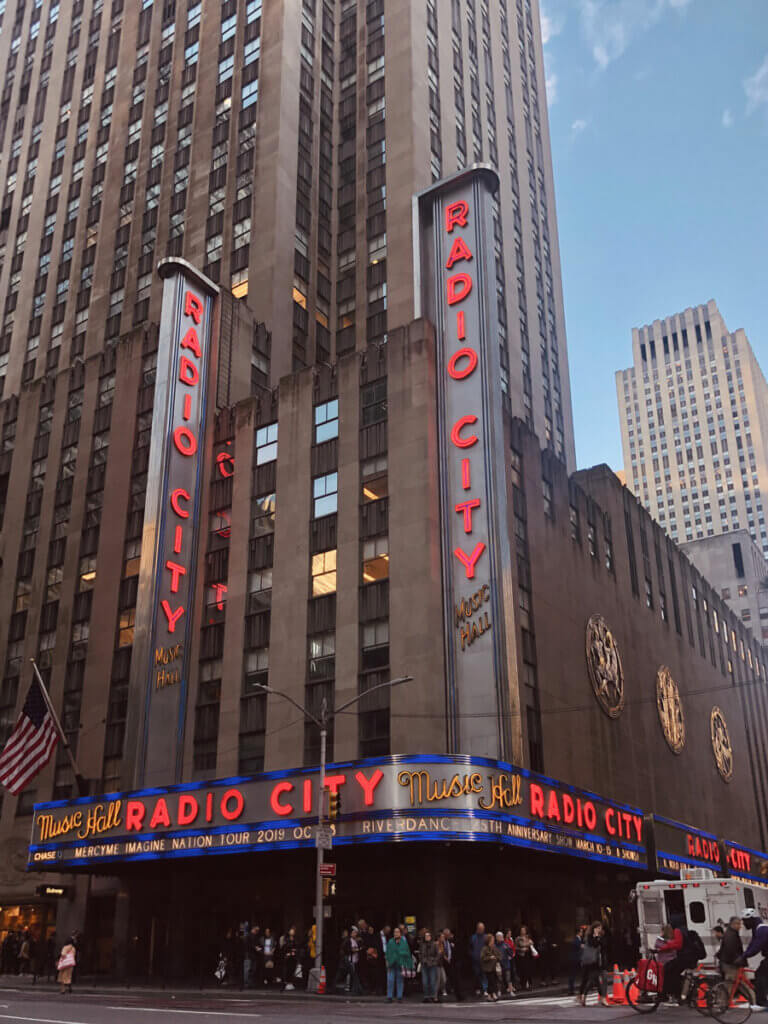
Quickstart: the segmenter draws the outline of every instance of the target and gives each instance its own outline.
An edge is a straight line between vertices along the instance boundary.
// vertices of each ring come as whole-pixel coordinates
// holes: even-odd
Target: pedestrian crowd
[[[460,1002],[473,990],[476,997],[489,1001],[515,997],[516,993],[554,982],[559,960],[559,947],[546,932],[535,938],[526,925],[489,932],[480,921],[468,942],[458,942],[451,928],[434,929],[400,923],[377,928],[362,918],[343,930],[337,949],[326,949],[324,960],[332,966],[328,976],[328,990],[358,995],[382,995],[392,1002],[419,991],[424,1001],[436,1003],[449,995]],[[303,934],[292,926],[282,933],[244,921],[239,928],[228,931],[217,955],[214,974],[219,984],[259,989],[272,987],[287,991],[306,987],[315,958],[316,936],[314,925]],[[472,988],[466,986],[471,976]]]
[[[52,936],[44,940],[36,937],[30,929],[8,929],[0,945],[0,973],[7,975],[31,975],[34,983],[39,977],[52,978],[55,971],[55,943]]]

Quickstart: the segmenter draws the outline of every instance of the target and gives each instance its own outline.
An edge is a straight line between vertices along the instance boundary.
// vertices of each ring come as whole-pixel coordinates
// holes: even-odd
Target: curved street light
[[[287,701],[317,726],[320,732],[320,774],[317,847],[315,891],[316,947],[315,967],[318,971],[322,966],[323,940],[323,892],[321,868],[324,862],[324,847],[320,845],[319,831],[324,826],[324,802],[326,755],[328,724],[337,715],[377,690],[394,687],[408,681],[412,681],[413,677],[406,675],[379,683],[338,706],[329,712],[326,697],[322,701],[319,717],[314,714],[284,691],[266,684],[257,684],[255,688],[267,694],[278,696]]]

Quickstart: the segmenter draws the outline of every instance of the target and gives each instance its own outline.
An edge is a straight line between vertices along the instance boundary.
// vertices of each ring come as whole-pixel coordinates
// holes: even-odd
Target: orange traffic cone
[[[326,994],[326,971],[324,966],[321,966],[319,979],[318,983],[317,994]]]
[[[619,964],[614,964],[612,994],[611,992],[610,1002],[615,1005],[622,1005],[626,1004],[625,986],[622,973],[619,968]]]

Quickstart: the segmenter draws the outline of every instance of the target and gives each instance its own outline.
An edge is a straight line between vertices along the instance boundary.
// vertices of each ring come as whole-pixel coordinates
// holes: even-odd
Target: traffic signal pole
[[[316,841],[317,848],[316,869],[315,907],[316,919],[316,944],[315,967],[319,970],[322,966],[324,913],[322,867],[324,860],[324,848],[321,842],[320,833],[324,824],[324,810],[327,734],[327,700],[323,698],[320,713],[319,725],[320,729],[320,769],[318,803],[318,835]]]

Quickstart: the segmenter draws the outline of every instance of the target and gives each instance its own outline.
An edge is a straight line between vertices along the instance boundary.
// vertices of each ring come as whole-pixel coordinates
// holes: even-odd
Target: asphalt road
[[[555,996],[487,1004],[481,1002],[445,1003],[433,1007],[412,999],[402,1004],[371,1001],[361,1002],[298,998],[246,998],[237,995],[167,994],[115,991],[66,995],[3,988],[0,992],[0,1021],[34,1024],[193,1024],[196,1020],[236,1024],[340,1024],[370,1024],[381,1021],[402,1024],[429,1022],[464,1024],[491,1022],[543,1024],[553,1021],[574,1021],[605,1024],[637,1020],[636,1014],[629,1008],[577,1007],[573,999]],[[655,1018],[655,1024],[677,1024],[669,1016],[684,1017],[682,1024],[689,1024],[690,1010],[662,1007]]]

